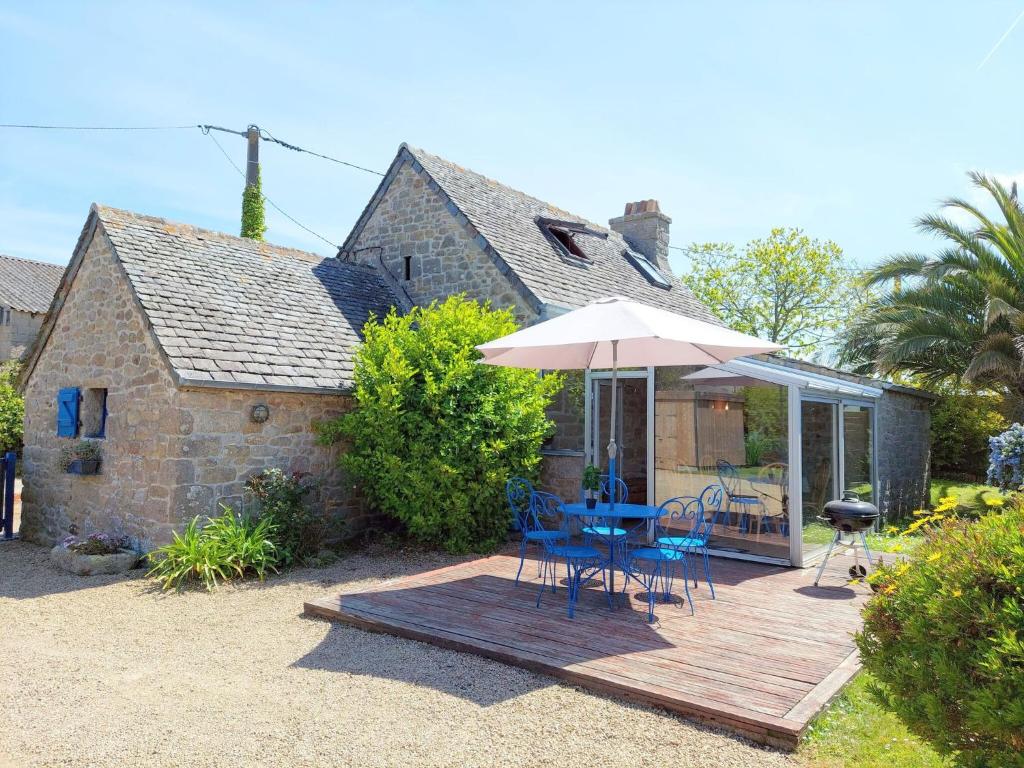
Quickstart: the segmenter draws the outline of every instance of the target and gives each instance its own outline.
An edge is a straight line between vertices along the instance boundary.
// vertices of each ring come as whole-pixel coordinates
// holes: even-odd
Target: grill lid
[[[850,490],[845,490],[841,500],[833,500],[824,504],[824,512],[831,517],[860,518],[876,518],[879,514],[877,507],[869,502],[862,501],[856,493]]]

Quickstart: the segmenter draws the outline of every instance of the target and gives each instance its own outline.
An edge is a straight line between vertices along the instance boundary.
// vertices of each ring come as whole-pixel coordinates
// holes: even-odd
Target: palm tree
[[[933,255],[911,254],[892,255],[865,275],[866,285],[883,290],[844,334],[843,360],[865,373],[916,375],[928,383],[958,382],[1004,391],[1017,405],[1024,402],[1024,210],[1017,199],[1016,184],[1009,190],[995,179],[975,172],[969,174],[972,184],[988,193],[999,213],[998,220],[993,220],[978,207],[958,197],[944,201],[942,206],[966,214],[971,224],[963,227],[944,215],[926,215],[917,221],[918,228],[945,241]]]

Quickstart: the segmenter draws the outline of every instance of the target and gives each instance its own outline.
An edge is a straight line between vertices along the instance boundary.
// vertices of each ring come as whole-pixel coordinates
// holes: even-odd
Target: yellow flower
[[[944,505],[948,504],[955,505],[958,503],[958,496],[946,496],[939,498],[939,503]]]
[[[929,562],[933,562],[941,558],[942,554],[939,552],[935,552],[928,556],[927,561]]]
[[[984,498],[985,504],[990,507],[997,507],[1005,505],[1005,499],[1001,497],[997,496],[990,496]]]
[[[920,516],[928,514],[928,510],[923,509],[913,510],[913,515],[916,516]]]
[[[959,589],[954,589],[951,594],[955,597],[959,597],[962,596],[962,590],[958,588]]]

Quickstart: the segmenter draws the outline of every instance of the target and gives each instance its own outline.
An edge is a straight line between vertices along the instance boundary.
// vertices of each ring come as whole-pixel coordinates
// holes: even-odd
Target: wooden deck
[[[502,554],[399,579],[368,592],[314,600],[304,604],[306,613],[483,656],[541,672],[594,691],[622,697],[730,729],[763,743],[793,750],[808,723],[858,670],[852,634],[860,625],[859,610],[869,593],[865,585],[848,585],[845,578],[850,558],[834,556],[819,588],[812,587],[814,572],[717,558],[712,560],[717,599],[711,600],[706,583],[693,590],[696,613],[676,604],[657,604],[655,625],[646,624],[646,603],[636,600],[632,584],[628,604],[609,612],[601,587],[585,589],[573,620],[566,618],[564,586],[555,594],[545,593],[540,610],[534,606],[538,589],[535,564],[527,562],[520,586],[513,584],[518,557]]]

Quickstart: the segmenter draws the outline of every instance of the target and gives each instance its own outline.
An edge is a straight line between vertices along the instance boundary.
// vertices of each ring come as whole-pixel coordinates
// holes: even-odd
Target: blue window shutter
[[[78,433],[80,390],[76,387],[61,389],[58,394],[57,403],[57,435],[61,437],[75,437]]]

